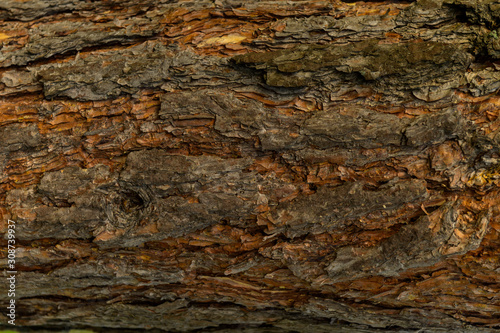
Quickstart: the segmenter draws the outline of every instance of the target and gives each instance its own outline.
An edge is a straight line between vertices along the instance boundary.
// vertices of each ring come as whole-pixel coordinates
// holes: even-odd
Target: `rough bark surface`
[[[500,94],[500,2],[496,0],[342,1],[301,1],[3,0],[0,5],[0,221],[2,265],[7,263],[7,220],[17,221],[18,324],[27,327],[81,327],[236,332],[266,328],[266,332],[376,332],[380,331],[491,332],[500,328]],[[1,309],[8,305],[7,293],[0,293]]]

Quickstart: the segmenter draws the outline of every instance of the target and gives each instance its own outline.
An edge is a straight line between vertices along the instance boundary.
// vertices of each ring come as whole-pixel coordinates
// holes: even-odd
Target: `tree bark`
[[[0,221],[2,265],[7,272],[9,223],[16,223],[16,327],[37,328],[153,329],[171,331],[236,332],[260,328],[268,332],[308,331],[313,332],[443,331],[490,332],[500,328],[500,195],[500,95],[499,0],[341,1],[172,1],[4,0],[0,5],[0,169]],[[2,291],[0,301],[2,310],[9,305],[10,297]]]

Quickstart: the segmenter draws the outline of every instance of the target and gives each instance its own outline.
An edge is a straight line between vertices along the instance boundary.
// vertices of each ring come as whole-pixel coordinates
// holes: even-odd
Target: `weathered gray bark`
[[[490,332],[500,328],[499,170],[500,44],[499,39],[500,1],[445,0],[360,2],[322,1],[90,1],[76,0],[24,1],[8,0],[0,3],[0,96],[0,160],[2,263],[7,263],[7,220],[16,220],[17,254],[17,325],[28,327],[86,327],[230,332],[264,328],[270,332],[301,331],[323,332],[438,331]],[[0,302],[3,309],[10,299],[2,292]]]

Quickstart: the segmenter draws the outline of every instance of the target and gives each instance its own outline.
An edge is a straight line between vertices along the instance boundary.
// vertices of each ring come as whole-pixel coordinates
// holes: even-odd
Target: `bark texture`
[[[7,264],[7,219],[17,221],[17,324],[26,327],[86,327],[228,332],[264,330],[268,332],[385,332],[491,332],[500,328],[500,190],[500,2],[496,0],[343,1],[301,1],[3,0],[0,4],[0,226],[3,264]],[[8,304],[7,293],[0,293],[2,309]]]

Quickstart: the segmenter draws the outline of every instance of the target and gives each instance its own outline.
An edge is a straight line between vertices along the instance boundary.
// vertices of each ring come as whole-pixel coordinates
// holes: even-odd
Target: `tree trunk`
[[[489,332],[500,328],[500,182],[500,37],[500,4],[499,0],[344,1],[301,1],[3,0],[0,4],[0,95],[0,135],[2,266],[6,268],[1,288],[8,287],[7,277],[15,275],[15,298],[1,292],[2,323],[9,327],[6,307],[15,299],[15,327],[189,330],[237,332],[265,327],[265,332],[362,332],[427,330],[431,332]],[[15,266],[8,266],[8,235],[15,235]]]

